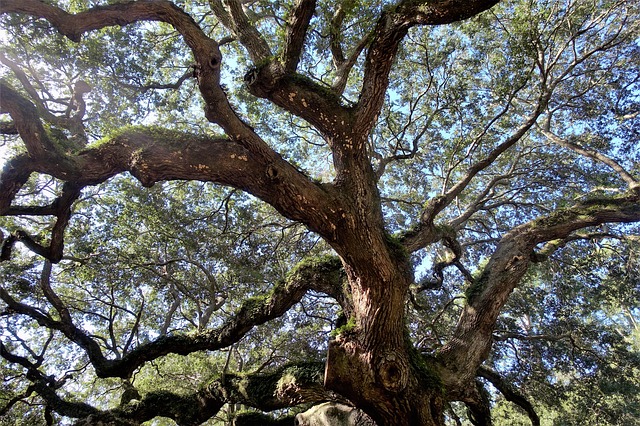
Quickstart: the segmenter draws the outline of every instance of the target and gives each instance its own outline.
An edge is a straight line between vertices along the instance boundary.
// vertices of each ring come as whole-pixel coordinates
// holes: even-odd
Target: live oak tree
[[[2,260],[0,352],[3,362],[2,415],[51,424],[61,418],[81,424],[136,424],[166,417],[183,426],[226,421],[267,422],[256,413],[236,415],[238,404],[264,412],[332,400],[354,404],[381,425],[441,425],[467,416],[473,424],[490,425],[492,406],[498,422],[512,402],[532,424],[540,424],[540,413],[597,425],[632,418],[638,384],[638,333],[640,185],[639,114],[640,22],[636,1],[344,1],[340,2],[215,0],[190,2],[143,0],[130,2],[3,0],[0,6],[3,29],[1,108],[6,161],[0,177]],[[596,391],[605,396],[594,402],[584,397]]]

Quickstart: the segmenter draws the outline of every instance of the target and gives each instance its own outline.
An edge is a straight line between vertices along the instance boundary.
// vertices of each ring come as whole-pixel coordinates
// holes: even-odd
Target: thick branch
[[[9,209],[12,201],[20,189],[27,181],[32,172],[36,170],[36,162],[26,154],[22,154],[15,157],[6,162],[3,169],[0,172],[0,215],[5,214]]]
[[[286,74],[283,66],[277,61],[273,61],[263,66],[250,70],[245,76],[245,82],[250,93],[255,96],[268,99],[278,106],[310,123],[324,135],[330,144],[337,140],[340,136],[345,134],[347,129],[351,129],[352,117],[349,109],[341,104],[340,97],[326,87],[319,84],[308,78],[292,72]]]
[[[81,421],[75,423],[76,426],[87,426],[105,422],[109,424],[125,424],[129,422],[136,425],[160,416],[170,418],[182,425],[198,425],[215,416],[224,404],[241,404],[265,411],[280,409],[304,403],[340,399],[337,395],[323,388],[322,383],[324,368],[324,362],[307,362],[286,365],[268,373],[263,373],[236,375],[229,374],[210,383],[201,389],[189,395],[180,395],[165,391],[152,392],[145,395],[140,399],[135,399],[112,410],[94,413]]]
[[[220,21],[233,32],[236,37],[247,50],[251,59],[255,64],[264,61],[272,56],[271,49],[266,41],[259,32],[252,24],[243,9],[242,1],[236,0],[224,0],[224,5],[222,0],[209,0],[212,9]]]
[[[38,111],[35,106],[3,81],[0,81],[0,98],[1,112],[9,113],[13,119],[14,125],[21,137],[31,158],[42,158],[46,155],[61,162],[62,156],[54,141],[49,135],[42,124]]]
[[[99,6],[77,14],[70,14],[60,8],[35,0],[4,0],[0,6],[0,13],[21,13],[46,19],[63,35],[76,42],[80,41],[82,34],[109,26],[123,26],[139,21],[162,21],[170,24],[181,33],[192,50],[199,50],[204,48],[212,42],[199,28],[193,19],[169,1],[159,0],[141,0],[133,2],[118,3],[105,6]]]
[[[559,210],[550,215],[519,226],[504,235],[479,278],[466,290],[467,302],[452,338],[440,351],[442,358],[455,373],[457,384],[451,382],[453,388],[472,379],[475,371],[487,355],[491,345],[493,328],[500,312],[512,290],[518,285],[534,258],[534,249],[540,243],[565,238],[577,230],[606,223],[628,223],[640,221],[640,198],[638,194],[632,193],[623,197],[607,199],[600,199],[584,201],[570,208]]]
[[[501,0],[439,0],[435,1],[427,0],[404,0],[397,6],[397,12],[402,15],[414,25],[441,25],[448,24],[470,18],[496,5]]]
[[[284,68],[287,73],[295,71],[302,52],[306,34],[309,26],[310,21],[314,13],[316,4],[316,0],[297,0],[292,14],[288,22],[286,39],[283,57],[284,63]]]

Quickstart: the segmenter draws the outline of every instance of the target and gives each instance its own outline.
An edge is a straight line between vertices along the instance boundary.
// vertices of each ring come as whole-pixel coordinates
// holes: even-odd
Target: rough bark
[[[159,129],[127,128],[79,150],[69,150],[69,140],[58,140],[45,129],[37,105],[4,83],[1,89],[2,112],[9,113],[28,153],[10,160],[0,176],[0,214],[55,214],[58,219],[49,246],[38,245],[20,232],[3,241],[2,260],[9,258],[11,248],[18,240],[54,264],[63,256],[63,235],[73,204],[83,188],[128,171],[147,187],[164,180],[198,180],[226,185],[249,192],[276,208],[284,217],[303,223],[329,243],[340,258],[304,265],[264,300],[247,300],[232,319],[217,329],[194,336],[165,336],[132,350],[117,360],[107,360],[97,343],[76,326],[51,288],[46,295],[59,315],[59,319],[19,302],[0,287],[0,296],[11,310],[31,317],[40,324],[59,331],[85,351],[99,376],[128,378],[140,365],[163,355],[224,348],[239,340],[254,326],[280,316],[312,288],[331,295],[342,304],[348,323],[330,343],[323,387],[314,382],[277,389],[273,377],[242,378],[229,375],[187,398],[169,394],[147,395],[141,402],[104,413],[83,405],[66,405],[57,399],[46,378],[38,376],[36,367],[2,349],[2,356],[25,367],[42,387],[34,389],[60,413],[74,417],[92,416],[89,421],[120,418],[139,423],[160,413],[188,426],[209,419],[225,402],[242,402],[266,411],[335,396],[334,391],[368,413],[380,425],[444,425],[443,413],[448,400],[463,400],[484,416],[484,404],[474,379],[490,348],[494,324],[509,295],[526,272],[538,244],[567,237],[578,229],[603,223],[640,221],[640,192],[636,185],[622,198],[584,202],[513,229],[504,235],[481,275],[470,286],[465,307],[450,341],[432,358],[417,353],[406,334],[405,305],[412,279],[408,253],[445,239],[455,246],[455,236],[435,227],[435,217],[458,196],[471,181],[533,127],[547,105],[549,93],[544,91],[521,126],[441,196],[428,201],[417,227],[399,240],[386,234],[377,177],[367,151],[367,140],[378,119],[399,45],[412,26],[444,24],[471,17],[493,6],[498,1],[403,1],[382,13],[367,44],[362,89],[356,105],[344,107],[338,95],[296,73],[316,1],[298,0],[291,14],[282,61],[272,57],[271,48],[245,14],[240,0],[210,1],[213,12],[244,46],[256,66],[246,76],[248,91],[306,120],[322,134],[330,148],[337,177],[333,184],[316,184],[273,150],[233,109],[220,85],[221,54],[217,43],[205,35],[192,18],[170,2],[145,0],[99,7],[74,15],[36,0],[4,0],[0,13],[21,13],[44,19],[70,39],[78,42],[87,31],[141,21],[161,21],[172,25],[181,35],[196,60],[197,83],[205,105],[205,117],[223,128],[225,136],[208,138]],[[12,205],[16,194],[33,172],[44,173],[68,183],[56,203],[35,209]],[[344,57],[336,40],[331,45],[336,62],[348,72],[354,62]],[[342,19],[338,11],[332,24],[337,32]]]

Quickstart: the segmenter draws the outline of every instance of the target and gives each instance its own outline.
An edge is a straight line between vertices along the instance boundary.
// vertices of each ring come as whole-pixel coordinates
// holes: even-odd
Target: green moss
[[[356,327],[356,322],[355,317],[350,317],[345,323],[331,332],[331,336],[333,337],[337,337],[339,335],[347,335],[351,333]]]
[[[268,294],[260,295],[250,297],[244,300],[240,308],[239,307],[239,311],[243,311],[248,312],[249,315],[252,315],[260,312],[260,311],[271,296],[271,293]]]
[[[390,251],[395,258],[402,261],[407,261],[411,255],[409,253],[403,244],[400,236],[392,235],[385,232],[385,240]]]
[[[187,139],[192,139],[204,140],[209,138],[204,136],[177,130],[168,129],[158,126],[151,126],[132,125],[128,126],[124,126],[114,130],[106,135],[102,138],[93,142],[85,147],[88,149],[95,149],[102,146],[115,143],[115,141],[125,139],[129,136],[143,135],[151,138],[158,139],[172,143],[178,143]]]
[[[464,291],[464,295],[468,303],[472,303],[476,297],[480,295],[484,289],[486,280],[482,275],[477,279],[473,281],[475,282],[470,283],[468,287]]]
[[[436,367],[435,366],[436,362],[435,358],[425,356],[419,353],[419,352],[413,345],[410,340],[406,340],[409,348],[409,360],[413,369],[421,384],[429,389],[433,389],[441,393],[444,397],[445,391],[444,384]],[[409,339],[407,334],[407,339]]]
[[[316,274],[331,273],[335,273],[341,267],[341,263],[338,257],[331,255],[321,255],[319,256],[314,256],[306,257],[295,265],[287,275],[286,280],[289,283],[291,280],[308,278],[312,275]]]
[[[277,390],[280,390],[287,384],[295,382],[302,385],[308,385],[321,383],[323,378],[317,362],[299,362],[288,364],[281,370],[280,378],[277,383]]]

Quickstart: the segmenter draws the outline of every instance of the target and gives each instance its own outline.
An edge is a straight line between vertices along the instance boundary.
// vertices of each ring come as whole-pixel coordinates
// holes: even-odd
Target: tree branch
[[[31,389],[38,394],[61,415],[76,418],[83,417],[99,412],[93,407],[84,403],[66,401],[59,397],[56,392],[57,388],[61,387],[67,377],[57,381],[53,376],[46,376],[40,372],[38,368],[26,358],[11,353],[1,341],[0,343],[0,356],[9,362],[20,365],[27,370],[27,377],[32,383]]]
[[[441,25],[469,18],[478,14],[497,4],[500,0],[450,0],[430,1],[404,0],[392,11],[382,13],[374,31],[373,38],[365,62],[362,91],[356,109],[356,132],[367,135],[374,124],[380,111],[389,82],[389,74],[400,43],[410,28],[416,25]]]
[[[2,245],[2,255],[0,255],[0,261],[8,260],[10,256],[12,245],[16,242],[21,242],[33,252],[42,256],[49,261],[56,263],[62,259],[64,247],[64,232],[71,217],[72,206],[81,194],[80,188],[74,184],[66,183],[63,187],[62,195],[54,201],[51,205],[42,207],[20,208],[9,208],[6,214],[48,214],[56,216],[56,220],[51,232],[51,239],[48,246],[44,246],[40,244],[33,238],[23,231],[18,231],[14,234],[12,239],[8,239]]]
[[[493,328],[501,309],[513,289],[517,286],[532,262],[533,252],[537,245],[544,242],[568,237],[571,233],[577,230],[606,223],[628,223],[640,221],[640,194],[631,193],[617,198],[588,200],[566,209],[560,209],[549,215],[516,227],[503,236],[480,276],[470,286],[465,293],[467,301],[452,337],[440,350],[441,358],[454,373],[452,377],[452,388],[456,388],[472,379],[475,371],[485,358],[491,346]]]
[[[182,425],[198,425],[213,417],[226,404],[241,404],[265,411],[271,411],[305,403],[341,399],[339,395],[324,389],[322,382],[324,370],[324,362],[306,362],[285,365],[269,373],[253,373],[240,375],[228,374],[208,384],[192,394],[179,395],[166,391],[151,392],[138,399],[134,399],[114,409],[95,413],[75,423],[76,426],[88,426],[103,422],[119,421],[125,424],[139,424],[159,416],[170,418]]]
[[[13,120],[14,124],[24,143],[30,157],[36,159],[40,159],[47,156],[53,160],[61,161],[65,160],[59,148],[46,130],[42,124],[37,108],[30,102],[24,98],[16,91],[4,82],[0,80],[0,112],[9,113]]]
[[[501,378],[497,372],[482,366],[478,370],[478,376],[486,379],[502,393],[507,401],[513,402],[523,409],[527,414],[531,421],[533,426],[540,426],[540,419],[531,403],[521,394],[511,387],[511,385]]]
[[[286,39],[283,56],[284,62],[284,69],[286,73],[295,72],[303,49],[305,38],[309,25],[311,19],[314,13],[316,5],[316,0],[297,0],[294,6],[294,9],[288,22]]]
[[[505,140],[499,144],[485,157],[471,166],[463,177],[445,193],[428,201],[422,213],[417,226],[403,237],[403,243],[408,250],[413,252],[435,241],[438,236],[434,228],[434,221],[437,215],[449,205],[469,184],[480,172],[493,164],[496,159],[522,139],[525,135],[535,124],[537,120],[543,112],[551,93],[542,93],[537,101],[535,110],[528,116],[525,122],[521,125]],[[481,134],[475,139],[477,144],[494,121],[507,110],[508,104],[483,130]],[[512,95],[514,97],[519,88]]]
[[[443,25],[467,19],[473,17],[497,4],[501,0],[438,0],[434,1],[426,0],[402,0],[397,7],[397,13],[402,14],[406,20],[410,21],[412,25]]]
[[[562,138],[550,131],[540,128],[541,133],[548,138],[552,142],[569,149],[583,156],[602,163],[609,167],[618,174],[623,181],[627,184],[629,189],[634,190],[640,190],[640,182],[636,179],[620,165],[617,161],[594,150],[583,147],[566,139]]]
[[[306,292],[310,289],[329,294],[341,303],[345,312],[351,312],[352,308],[343,292],[342,264],[335,256],[303,262],[289,274],[287,281],[276,285],[268,297],[247,299],[231,318],[218,328],[193,335],[164,335],[153,341],[139,346],[115,360],[107,359],[103,354],[98,344],[74,324],[68,308],[60,298],[54,293],[49,284],[46,265],[43,274],[41,284],[47,298],[60,314],[60,321],[55,320],[36,309],[16,301],[0,286],[0,297],[13,312],[29,316],[41,325],[61,332],[85,351],[99,377],[112,377],[129,378],[136,369],[145,363],[170,353],[185,355],[198,351],[222,349],[235,343],[254,327],[281,316],[292,306],[300,301]]]

